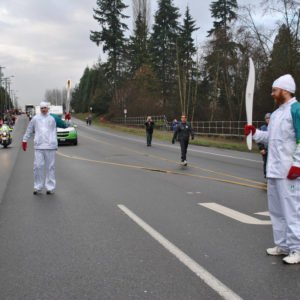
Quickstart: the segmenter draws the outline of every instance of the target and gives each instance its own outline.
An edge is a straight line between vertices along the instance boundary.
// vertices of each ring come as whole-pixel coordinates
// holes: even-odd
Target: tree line
[[[189,119],[202,120],[245,120],[245,92],[248,74],[249,56],[254,60],[256,72],[256,84],[254,102],[254,119],[263,119],[263,114],[274,110],[274,102],[270,96],[272,82],[281,75],[289,72],[300,84],[300,62],[299,35],[300,7],[296,0],[262,0],[260,7],[261,11],[277,20],[272,27],[261,28],[257,25],[255,19],[255,7],[240,7],[237,0],[213,0],[210,5],[210,12],[213,22],[211,29],[207,32],[206,40],[198,45],[194,38],[199,29],[188,5],[182,15],[172,0],[158,0],[158,7],[155,13],[153,25],[149,27],[149,0],[134,0],[134,29],[132,34],[127,38],[128,27],[125,21],[128,17],[123,13],[127,7],[122,0],[97,0],[93,16],[99,26],[97,31],[91,31],[90,40],[102,49],[107,56],[107,60],[85,69],[79,83],[73,89],[71,105],[76,112],[87,112],[91,106],[96,114],[105,114],[108,118],[121,117],[125,108],[130,116],[164,114],[171,119],[183,113],[187,114]]]

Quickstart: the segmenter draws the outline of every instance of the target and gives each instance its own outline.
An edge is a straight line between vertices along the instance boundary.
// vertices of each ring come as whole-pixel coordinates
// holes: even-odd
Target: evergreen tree
[[[300,63],[300,59],[299,52],[297,49],[297,38],[284,23],[279,29],[276,37],[274,43],[269,63],[262,75],[262,82],[259,89],[258,95],[260,100],[255,103],[255,107],[254,111],[257,118],[261,118],[266,112],[270,112],[274,110],[275,104],[271,96],[271,87],[274,80],[280,76],[287,74],[291,74],[294,78],[296,82],[300,82],[300,72],[298,67]]]
[[[196,23],[193,19],[190,13],[189,7],[186,8],[185,16],[183,21],[183,25],[179,29],[179,36],[177,46],[177,60],[178,76],[179,90],[181,106],[181,111],[188,115],[191,102],[191,98],[193,91],[193,84],[196,73],[195,66],[195,59],[196,49],[193,37],[192,36],[193,32],[199,29],[196,25]]]
[[[175,95],[174,95],[176,80],[176,44],[179,32],[179,23],[178,25],[179,12],[178,8],[173,5],[173,0],[159,0],[158,6],[158,10],[155,15],[155,22],[153,26],[153,32],[150,39],[150,53],[153,68],[160,81],[162,94],[163,106],[166,107],[168,100],[174,100]]]
[[[212,17],[216,19],[214,22],[214,27],[208,32],[212,39],[210,42],[211,51],[205,58],[206,62],[206,68],[211,87],[211,93],[209,96],[212,113],[211,120],[213,119],[214,112],[220,104],[224,106],[219,108],[223,111],[225,111],[230,120],[234,119],[237,97],[234,90],[234,86],[236,70],[235,69],[238,65],[237,55],[238,45],[233,41],[229,26],[237,17],[235,11],[237,8],[237,4],[236,0],[217,0],[211,4],[210,8]]]
[[[238,7],[237,2],[236,0],[216,0],[218,1],[213,1],[210,6],[210,9],[212,18],[216,19],[213,23],[213,28],[208,32],[209,36],[210,36],[219,30],[224,31],[226,32],[229,28],[229,24],[233,21],[237,19],[237,15],[235,11]]]
[[[299,63],[299,54],[297,48],[297,38],[284,23],[279,29],[278,33],[275,39],[271,56],[270,67],[274,76],[280,76],[283,74],[289,73],[296,77],[298,69]]]
[[[147,23],[141,12],[140,12],[137,17],[135,24],[135,28],[133,36],[130,39],[129,47],[130,57],[130,70],[132,74],[141,67],[145,64],[149,63],[148,42],[148,32]]]
[[[117,85],[121,77],[122,69],[123,56],[124,56],[126,40],[124,36],[124,31],[129,28],[124,22],[123,24],[121,20],[128,17],[121,12],[127,7],[122,0],[97,0],[97,9],[94,9],[94,19],[99,23],[100,27],[100,31],[91,31],[90,37],[91,41],[95,42],[98,45],[103,44],[103,51],[108,53],[107,74],[111,80],[112,90],[113,95],[116,90]]]
[[[89,80],[89,76],[90,70],[87,66],[86,69],[85,69],[82,77],[81,77],[78,89],[78,97],[74,97],[74,101],[76,99],[79,101],[75,103],[73,104],[72,102],[72,106],[76,111],[80,112],[84,112],[88,111],[88,98]]]
[[[0,86],[0,117],[4,114],[7,109],[15,107],[13,105],[13,104],[12,100],[9,93],[8,93],[6,88]]]
[[[79,84],[74,89],[72,95],[71,105],[73,109],[77,112],[88,112],[90,107],[93,107],[93,112],[101,114],[107,113],[111,100],[111,95],[109,94],[108,83],[107,79],[105,74],[104,65],[98,64],[91,69],[87,67],[84,72]]]

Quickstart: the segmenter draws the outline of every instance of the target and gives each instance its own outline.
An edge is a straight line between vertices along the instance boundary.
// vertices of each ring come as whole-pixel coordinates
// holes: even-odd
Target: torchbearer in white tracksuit
[[[268,255],[285,255],[283,262],[290,264],[300,263],[300,177],[300,146],[300,104],[294,96],[296,86],[293,77],[287,74],[274,81],[272,88],[272,96],[279,108],[271,114],[270,121],[267,132],[258,130],[252,125],[245,125],[245,136],[252,132],[254,141],[268,144],[267,176],[268,180],[268,203],[272,224],[275,247],[266,249]]]
[[[34,133],[34,150],[35,148],[34,157],[34,189],[33,193],[36,194],[40,193],[45,186],[48,194],[53,194],[56,186],[55,171],[55,156],[58,145],[56,131],[56,127],[66,128],[67,126],[58,116],[49,114],[49,104],[46,102],[41,102],[40,105],[41,114],[35,115],[30,122],[28,126],[22,142],[22,148],[25,152],[27,149],[27,141]]]

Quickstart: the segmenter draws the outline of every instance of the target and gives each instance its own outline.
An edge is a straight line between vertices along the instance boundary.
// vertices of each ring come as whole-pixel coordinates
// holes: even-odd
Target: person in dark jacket
[[[267,144],[262,143],[258,143],[258,145],[260,152],[262,156],[263,162],[263,166],[264,176],[266,179],[266,168],[268,152],[268,148]],[[270,120],[271,114],[272,113],[267,113],[265,116],[265,124],[260,127],[260,130],[263,131],[267,131],[268,129],[268,125]]]
[[[190,124],[187,123],[187,117],[184,115],[181,116],[181,121],[177,126],[173,136],[172,143],[173,145],[175,142],[177,138],[179,142],[181,149],[181,164],[185,166],[187,165],[186,155],[189,142],[189,138],[191,135],[192,140],[194,139],[194,135],[193,130]]]
[[[146,134],[147,146],[151,146],[152,141],[152,137],[155,123],[154,122],[151,117],[152,116],[148,116],[146,121],[144,125],[145,125],[146,130]]]

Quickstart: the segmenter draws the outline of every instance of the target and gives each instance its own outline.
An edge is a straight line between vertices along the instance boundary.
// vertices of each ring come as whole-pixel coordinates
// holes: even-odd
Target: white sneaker
[[[188,161],[184,160],[183,165],[186,166],[187,166],[187,162]]]
[[[289,255],[289,251],[281,248],[278,246],[274,246],[276,247],[266,249],[267,254],[270,255],[276,256],[283,255]]]
[[[298,251],[294,250],[290,252],[289,255],[283,258],[283,262],[287,263],[288,264],[296,264],[300,263],[300,251]]]

